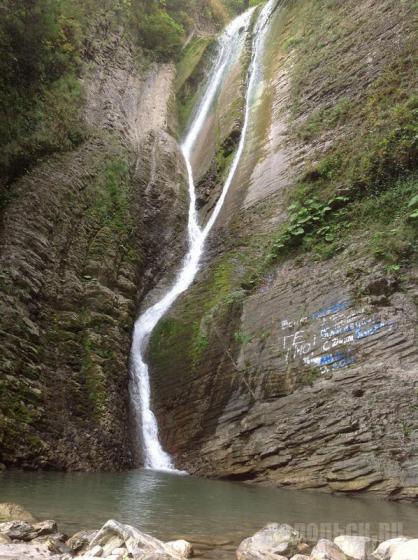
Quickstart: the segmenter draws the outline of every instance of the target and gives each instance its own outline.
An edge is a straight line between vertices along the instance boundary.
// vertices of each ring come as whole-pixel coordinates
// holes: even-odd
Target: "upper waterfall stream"
[[[206,239],[220,212],[234,177],[243,152],[253,100],[256,96],[260,75],[261,57],[263,50],[266,24],[277,0],[269,0],[260,13],[253,32],[252,56],[248,76],[243,127],[238,147],[220,196],[208,221],[202,229],[199,225],[196,204],[196,196],[191,158],[195,145],[201,134],[206,120],[229,68],[242,52],[254,9],[249,10],[232,21],[218,40],[218,53],[203,94],[181,147],[188,173],[189,200],[188,228],[189,248],[174,284],[163,298],[140,315],[134,327],[131,355],[131,376],[130,391],[138,432],[142,434],[143,455],[145,468],[160,470],[174,470],[172,459],[163,449],[159,439],[158,426],[155,416],[151,408],[151,397],[149,369],[144,359],[144,354],[150,335],[159,321],[181,294],[188,289],[197,274]]]

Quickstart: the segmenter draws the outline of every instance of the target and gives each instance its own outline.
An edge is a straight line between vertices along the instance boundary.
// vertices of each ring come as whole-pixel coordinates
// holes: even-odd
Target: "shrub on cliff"
[[[184,31],[183,27],[177,22],[165,11],[161,10],[148,15],[144,15],[140,20],[138,25],[139,41],[142,47],[149,51],[153,51],[160,60],[168,60],[176,56],[179,52],[183,43]]]

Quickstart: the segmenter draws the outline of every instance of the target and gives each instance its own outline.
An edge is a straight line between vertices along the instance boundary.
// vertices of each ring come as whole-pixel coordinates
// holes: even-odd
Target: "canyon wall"
[[[14,173],[1,176],[0,285],[1,358],[0,363],[0,467],[31,469],[35,468],[85,470],[122,469],[134,466],[133,441],[138,435],[130,433],[130,407],[128,391],[129,359],[132,328],[140,304],[150,289],[177,266],[185,250],[188,198],[186,172],[178,141],[176,90],[183,86],[194,93],[198,85],[190,78],[200,61],[213,55],[206,49],[231,13],[219,2],[188,15],[193,30],[179,59],[179,68],[168,57],[143,50],[131,31],[134,23],[118,4],[90,4],[85,10],[95,8],[89,21],[79,20],[87,27],[80,48],[78,87],[82,93],[81,102],[71,109],[83,132],[72,147],[41,158],[43,146],[31,153],[32,162],[26,169],[16,160]],[[62,17],[62,36],[79,30],[80,22]],[[47,137],[49,122],[58,130],[61,125],[55,114],[48,114],[43,125]],[[59,110],[68,112],[64,90]],[[68,51],[74,46],[69,42],[62,47]],[[63,114],[62,130],[68,116]],[[48,137],[50,150],[54,140]]]
[[[414,196],[417,192],[416,159],[416,89],[414,23],[417,14],[414,2],[298,0],[279,4],[271,19],[264,61],[264,81],[260,85],[242,160],[220,217],[210,237],[198,279],[156,328],[149,347],[154,405],[165,447],[176,459],[177,466],[200,475],[335,492],[367,492],[399,499],[415,499],[418,494],[417,462],[418,458],[417,232]],[[201,188],[212,194],[219,179],[203,175]],[[225,150],[219,142],[214,162],[222,158]]]
[[[96,48],[89,52],[89,67],[84,76],[86,95],[85,118],[93,134],[75,151],[48,159],[14,184],[12,199],[3,213],[1,236],[1,276],[2,370],[1,462],[9,466],[82,469],[123,468],[132,465],[130,437],[128,431],[129,404],[127,386],[131,329],[138,300],[157,277],[175,260],[182,241],[187,209],[187,195],[183,164],[177,143],[168,130],[169,111],[175,68],[170,64],[154,64],[145,72],[139,71],[133,46],[118,33],[105,37],[106,28],[96,28]]]
[[[418,496],[417,462],[418,458],[417,233],[416,117],[417,111],[414,33],[417,13],[413,0],[297,0],[278,2],[270,20],[260,81],[241,162],[220,216],[210,236],[198,278],[155,329],[148,350],[154,403],[164,445],[179,466],[200,475],[335,492],[369,492],[398,499],[414,499]],[[83,49],[79,83],[82,89],[81,118],[85,129],[72,148],[41,156],[23,173],[0,178],[8,196],[1,197],[0,269],[0,468],[121,469],[134,466],[128,390],[130,340],[135,315],[161,295],[173,278],[185,249],[187,186],[178,140],[197,102],[213,52],[213,36],[229,15],[223,3],[213,1],[205,11],[190,13],[193,25],[176,63],[143,58],[143,52],[122,26],[102,17],[92,22]],[[241,133],[247,72],[251,53],[249,41],[245,52],[232,69],[208,118],[204,135],[193,156],[201,218],[204,223],[219,194]]]

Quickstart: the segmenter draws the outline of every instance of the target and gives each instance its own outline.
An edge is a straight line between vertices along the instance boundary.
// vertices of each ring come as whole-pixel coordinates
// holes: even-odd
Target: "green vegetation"
[[[214,40],[209,37],[196,37],[185,47],[177,66],[177,73],[175,87],[177,92],[179,92],[185,83],[192,75],[202,58],[203,54],[207,48]]]
[[[332,106],[315,110],[304,123],[297,128],[296,133],[298,138],[305,141],[315,139],[323,131],[343,125],[350,114],[350,109],[353,109],[352,105],[349,98],[343,96]]]
[[[184,37],[184,30],[181,24],[177,23],[165,10],[159,10],[149,14],[145,14],[141,17],[137,17],[138,27],[138,36],[139,42],[146,50],[151,51],[161,60],[167,60],[178,55],[182,45]]]
[[[316,380],[317,381],[321,376],[321,372],[319,368],[317,367],[308,367],[304,373],[304,374],[302,382],[304,385],[313,386]]]
[[[36,164],[39,159],[55,153],[75,149],[91,132],[86,129],[82,116],[84,97],[80,79],[83,69],[83,52],[95,47],[95,26],[100,22],[111,32],[119,32],[122,26],[130,35],[138,48],[138,60],[143,63],[155,59],[165,61],[177,58],[184,42],[194,26],[197,17],[205,17],[222,25],[230,15],[222,2],[215,0],[206,3],[202,13],[201,3],[197,0],[54,0],[5,0],[0,7],[0,87],[2,94],[0,101],[0,187],[4,187]],[[0,197],[2,207],[10,197],[6,191]]]
[[[214,43],[213,38],[207,37],[194,37],[182,52],[182,54],[177,65],[177,74],[175,86],[177,95],[176,96],[177,108],[180,130],[183,130],[187,124],[193,109],[196,103],[199,92],[199,86],[204,82],[205,74],[205,62],[206,58],[210,58],[210,53],[211,47]]]
[[[413,433],[415,431],[413,425],[410,423],[405,421],[401,421],[401,429],[403,434],[405,438],[409,438]]]
[[[109,382],[114,368],[115,354],[110,347],[112,342],[105,337],[103,338],[90,328],[89,314],[83,313],[86,328],[81,341],[82,350],[81,361],[81,366],[77,376],[82,389],[82,394],[77,397],[79,402],[75,405],[82,408],[83,404],[86,408],[84,413],[89,417],[93,416],[96,420],[100,421],[108,410],[109,401],[111,397],[109,394],[111,385]],[[91,406],[93,410],[93,414],[91,414]]]
[[[211,270],[210,277],[204,285],[192,287],[186,294],[183,302],[181,315],[166,316],[158,324],[151,337],[149,351],[153,362],[157,367],[169,363],[179,351],[178,359],[186,361],[192,371],[198,366],[204,352],[212,342],[225,344],[224,340],[218,341],[217,326],[230,311],[237,299],[232,292],[236,280],[233,274],[233,264],[227,255],[217,261],[216,265]],[[175,370],[174,363],[170,369]]]
[[[125,255],[131,246],[131,240],[134,233],[134,224],[130,209],[131,205],[130,192],[131,178],[127,158],[117,153],[108,155],[107,160],[101,163],[102,167],[90,187],[90,198],[91,204],[89,212],[92,219],[91,223],[95,230],[95,234],[89,246],[89,254],[99,257],[107,251],[111,242],[120,254]]]
[[[82,140],[84,133],[79,113],[82,102],[82,92],[77,78],[80,62],[81,28],[76,7],[70,1],[40,0],[28,2],[24,0],[6,0],[0,8],[0,88],[2,92],[0,104],[0,183],[12,179],[34,163],[39,157],[61,150],[71,149]]]
[[[263,2],[265,0],[225,0],[225,3],[227,7],[231,12],[235,13],[239,13],[249,8],[250,7],[255,6]]]
[[[5,360],[2,363],[2,371],[4,378],[0,380],[0,446],[4,451],[3,460],[8,461],[8,455],[13,456],[22,444],[29,447],[33,456],[40,452],[42,444],[40,439],[35,433],[35,428],[38,424],[41,416],[39,409],[40,401],[40,396],[38,391],[34,389],[26,382],[21,380],[19,374],[22,370],[20,368],[21,364]]]
[[[234,340],[240,344],[240,345],[244,345],[249,343],[252,339],[251,335],[240,330],[237,330],[234,334]]]
[[[283,230],[272,244],[270,255],[270,260],[274,260],[279,255],[285,252],[300,246],[302,244],[308,245],[312,242],[315,236],[319,239],[330,243],[334,242],[337,236],[337,232],[335,228],[335,221],[346,213],[345,209],[341,209],[341,206],[347,202],[348,198],[344,196],[336,196],[322,204],[317,198],[312,198],[303,203],[294,203],[288,209],[289,212],[288,223],[283,225]],[[332,215],[333,224],[331,226],[329,216]]]
[[[378,228],[372,239],[378,246],[371,251],[376,256],[395,263],[400,259],[417,255],[417,216],[415,195],[418,191],[418,185],[414,172],[418,155],[418,98],[413,95],[404,102],[389,109],[385,116],[378,119],[374,128],[365,127],[364,135],[343,140],[314,165],[307,170],[291,196],[296,201],[288,207],[288,222],[282,226],[282,230],[272,244],[271,255],[275,257],[288,255],[295,249],[316,250],[318,255],[327,258],[346,246],[346,237],[349,231],[361,231],[366,224],[368,228]],[[308,130],[311,137],[314,133],[312,123],[319,123],[315,114],[314,119],[303,126],[304,139]],[[325,196],[343,190],[344,196],[334,196],[321,202],[318,196]],[[327,120],[327,127],[335,126],[336,120]],[[385,225],[385,232],[379,232],[379,225]]]
[[[355,202],[350,209],[350,217],[353,229],[364,227],[364,224],[370,224],[368,237],[365,243],[365,249],[387,265],[389,271],[397,271],[401,265],[406,265],[410,262],[417,259],[418,251],[418,217],[415,209],[418,189],[418,174],[392,182],[390,187],[377,194]]]
[[[348,246],[354,235],[360,235],[367,229],[371,234],[365,242],[365,249],[386,262],[388,266],[400,266],[409,259],[417,257],[418,213],[414,196],[418,191],[416,168],[418,157],[418,103],[414,68],[416,53],[412,30],[410,36],[406,35],[396,57],[387,56],[386,64],[369,86],[362,91],[352,90],[350,76],[344,75],[340,67],[353,53],[353,49],[345,49],[346,36],[341,35],[341,28],[355,32],[355,24],[344,7],[334,2],[322,1],[308,1],[301,5],[290,5],[287,9],[293,18],[284,38],[283,51],[292,55],[291,87],[291,109],[294,141],[309,145],[310,157],[298,182],[289,192],[288,218],[271,243],[268,262],[288,257],[298,251],[308,251],[320,258],[328,258]],[[322,88],[326,102],[321,106],[311,100],[312,88]],[[326,100],[327,87],[332,91],[332,101]],[[412,9],[406,2],[404,10]]]

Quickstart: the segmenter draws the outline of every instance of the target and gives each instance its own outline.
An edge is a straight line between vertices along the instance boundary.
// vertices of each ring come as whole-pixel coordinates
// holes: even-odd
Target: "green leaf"
[[[416,195],[410,200],[408,204],[408,208],[415,206],[417,203],[418,205],[418,194]]]
[[[306,232],[305,231],[302,227],[300,227],[294,230],[292,230],[292,234],[298,236],[302,235]]]
[[[321,203],[317,202],[315,202],[311,204],[311,207],[315,209],[320,209],[321,207]]]
[[[298,224],[303,224],[311,220],[312,218],[312,216],[307,216],[298,220]]]
[[[409,217],[410,218],[414,218],[412,219],[418,218],[418,210],[414,211]]]
[[[325,226],[323,227],[318,230],[318,234],[321,234],[329,231],[330,230],[330,226]]]

